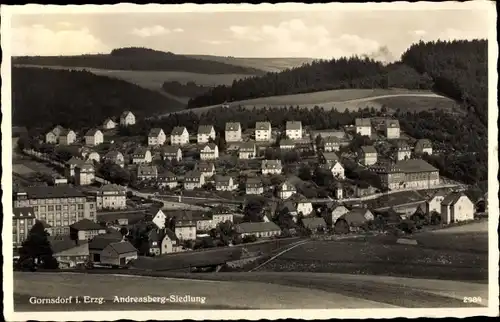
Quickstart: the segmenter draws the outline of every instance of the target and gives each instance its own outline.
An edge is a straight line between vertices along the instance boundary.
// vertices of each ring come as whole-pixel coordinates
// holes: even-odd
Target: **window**
[[[78,210],[83,210],[84,209],[84,205],[82,204],[78,204]]]
[[[49,212],[52,211],[54,211],[54,206],[49,206],[47,207]]]
[[[39,209],[40,207],[40,212],[45,212],[46,210],[46,206],[40,206]]]
[[[67,211],[68,209],[68,205],[63,205],[63,210]]]
[[[61,205],[56,205],[56,209],[55,207],[56,211],[61,211]]]
[[[38,206],[34,206],[33,208],[35,213],[38,212]]]

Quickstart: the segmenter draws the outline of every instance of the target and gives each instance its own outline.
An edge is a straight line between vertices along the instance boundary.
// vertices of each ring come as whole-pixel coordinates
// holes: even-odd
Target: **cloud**
[[[172,32],[176,32],[179,33],[184,32],[184,29],[180,28],[176,28],[172,30],[174,31]]]
[[[410,33],[417,36],[423,36],[427,34],[428,33],[424,30],[415,30],[411,32]]]
[[[202,40],[201,42],[212,45],[219,45],[231,43],[230,41],[224,40]]]
[[[26,55],[38,55],[42,56],[57,55],[74,55],[96,53],[107,53],[111,49],[103,43],[100,39],[91,34],[88,28],[75,29],[71,29],[56,31],[46,28],[44,25],[36,24],[28,27],[12,28],[12,54],[17,56]]]
[[[158,25],[153,26],[140,28],[135,28],[130,32],[134,35],[144,38],[148,37],[157,36],[170,33],[171,31],[159,25]]]
[[[251,26],[231,26],[229,30],[233,38],[242,41],[259,41],[262,48],[265,52],[269,52],[276,56],[287,57],[308,57],[329,58],[345,56],[360,55],[377,52],[382,46],[376,41],[371,39],[363,38],[357,35],[351,34],[332,35],[327,28],[321,25],[308,25],[299,19],[286,20],[276,25],[267,24],[259,27]]]

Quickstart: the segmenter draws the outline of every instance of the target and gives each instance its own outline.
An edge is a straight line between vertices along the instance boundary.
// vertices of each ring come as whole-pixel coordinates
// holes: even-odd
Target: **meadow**
[[[204,55],[187,55],[190,57],[201,59],[214,61],[234,65],[245,67],[253,68],[261,70],[268,72],[279,72],[290,68],[299,67],[304,64],[313,62],[316,59],[310,58],[251,58],[229,57],[216,56]]]

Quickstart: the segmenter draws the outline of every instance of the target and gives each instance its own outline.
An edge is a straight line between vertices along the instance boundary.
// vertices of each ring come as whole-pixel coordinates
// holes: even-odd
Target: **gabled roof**
[[[84,241],[78,241],[78,243],[77,243],[68,236],[49,236],[48,238],[50,245],[51,251],[52,249],[53,254],[57,254],[77,247],[84,246],[88,243]]]
[[[133,156],[134,158],[137,157],[143,158],[149,150],[145,147],[139,147],[133,152]]]
[[[168,145],[163,147],[163,154],[168,155],[177,155],[177,154],[180,149],[182,153],[182,150],[177,146],[172,146]]]
[[[102,250],[112,243],[121,241],[122,237],[115,234],[103,234],[95,237],[90,241],[89,245],[89,249],[98,250]]]
[[[112,150],[108,152],[107,152],[105,156],[105,158],[111,159],[115,159],[119,156],[121,155],[123,158],[123,154],[120,151]]]
[[[241,129],[241,124],[238,122],[227,122],[225,125],[225,131],[237,131]]]
[[[149,137],[157,137],[164,131],[160,128],[152,128],[149,133],[148,136]]]
[[[147,175],[157,175],[158,171],[156,166],[152,165],[142,165],[142,164],[138,166],[137,169],[138,176]]]
[[[207,135],[211,133],[214,129],[213,125],[199,125],[197,134],[207,134]]]
[[[340,217],[341,218],[345,219],[349,225],[350,226],[357,226],[361,225],[367,221],[367,220],[364,216],[368,210],[363,208],[353,208],[352,210],[345,214]]]
[[[231,176],[216,176],[215,179],[216,185],[220,185],[225,186],[229,185],[230,182],[232,178]],[[234,183],[234,180],[233,181]]]
[[[132,114],[132,115],[134,114],[130,111],[124,111],[123,113],[122,111],[121,118],[124,118],[128,116],[128,114]]]
[[[255,130],[265,130],[267,131],[271,129],[271,123],[269,122],[256,122]]]
[[[91,128],[93,129],[89,129],[86,133],[85,136],[94,136],[99,132],[103,133],[98,129],[94,128]]]
[[[149,242],[154,242],[161,243],[165,235],[165,234],[162,230],[158,229],[151,229],[148,234],[148,238]]]
[[[99,189],[100,192],[125,192],[127,188],[123,187],[122,187],[116,184],[106,184],[102,186]]]
[[[32,207],[20,207],[18,208],[13,208],[13,218],[16,219],[35,218],[36,218],[35,215],[34,208]]]
[[[215,167],[214,163],[210,162],[204,162],[202,161],[197,164],[195,168],[199,171],[202,172],[212,172],[215,168]]]
[[[30,199],[39,199],[60,198],[83,197],[86,195],[81,191],[73,187],[69,186],[61,186],[43,186],[23,187],[24,191]]]
[[[371,127],[371,119],[369,118],[356,118],[355,121],[355,126],[360,127]]]
[[[239,152],[251,152],[255,151],[256,147],[255,142],[244,142],[240,144]]]
[[[450,206],[454,205],[462,196],[465,196],[466,198],[466,195],[460,192],[453,192],[446,196],[441,203],[441,205]]]
[[[187,131],[186,127],[182,126],[177,126],[175,127],[174,127],[171,133],[171,135],[177,136],[178,135],[182,135],[184,131]]]
[[[66,165],[74,165],[76,166],[81,164],[85,162],[84,160],[79,158],[73,157],[71,157],[67,162],[66,160]]]
[[[361,149],[363,153],[377,153],[377,151],[374,146],[361,146]]]
[[[209,147],[210,150],[214,151],[217,147],[218,146],[214,143],[208,143],[204,145],[203,146],[201,150],[203,150],[207,147]]]
[[[336,161],[341,160],[335,152],[323,152],[322,154],[323,158],[327,161]]]
[[[196,170],[192,170],[194,171],[190,171],[185,174],[185,178],[190,178],[200,180],[201,176],[201,172]]]
[[[301,121],[287,121],[286,124],[286,130],[300,130],[302,129],[302,125]]]
[[[127,241],[121,241],[117,242],[113,242],[107,245],[111,248],[118,254],[123,254],[131,252],[137,252],[136,248],[129,242]]]
[[[83,162],[79,164],[76,167],[80,172],[85,171],[93,171],[95,170],[93,164],[92,164],[89,162]]]
[[[283,139],[281,140],[280,141],[280,146],[295,146],[295,142],[293,140],[287,139]]]
[[[431,148],[432,148],[432,144],[430,140],[426,139],[420,139],[416,142],[415,147],[416,149]]]
[[[260,178],[247,178],[246,182],[246,186],[249,187],[261,187],[263,186],[262,182]]]
[[[273,222],[246,222],[240,224],[236,226],[237,231],[240,233],[252,233],[263,232],[278,231],[282,230]]]
[[[173,231],[167,228],[165,228],[164,231],[165,231],[165,235],[169,237],[170,240],[174,241],[178,241],[178,237],[176,235]]]
[[[320,227],[326,227],[326,223],[324,219],[321,217],[308,217],[302,219],[302,222],[305,228],[314,229],[316,229]]]
[[[108,119],[107,117],[103,123],[105,125],[110,122],[116,123],[114,120],[108,117]]]
[[[385,123],[386,127],[389,128],[399,128],[400,126],[399,121],[394,119],[387,119]]]
[[[94,230],[105,229],[95,222],[85,218],[70,225],[70,228],[80,231]]]
[[[439,170],[422,159],[410,159],[408,160],[403,160],[399,161],[396,163],[396,167],[402,170],[403,172],[408,173],[428,172],[432,172],[437,171]]]
[[[71,132],[75,133],[74,132],[74,131],[70,129],[62,129],[60,132],[59,136],[66,136]]]
[[[294,185],[287,180],[280,184],[279,189],[282,190],[283,190],[284,186],[286,185],[288,189],[285,191],[296,191],[296,189]]]
[[[282,165],[281,160],[263,160],[261,164],[261,168],[264,169],[278,169],[282,168]]]
[[[395,148],[399,150],[408,150],[411,148],[405,140],[399,140],[395,142]]]
[[[159,177],[165,179],[175,180],[177,179],[177,175],[172,172],[169,171],[159,174]]]

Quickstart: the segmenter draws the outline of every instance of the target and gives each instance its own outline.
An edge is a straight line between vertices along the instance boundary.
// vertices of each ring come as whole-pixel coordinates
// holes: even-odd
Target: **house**
[[[380,178],[383,187],[393,190],[413,188],[425,188],[429,189],[440,184],[439,170],[425,161],[420,159],[412,159],[395,162],[397,163],[378,163],[370,167],[370,170],[378,174]]]
[[[295,186],[290,183],[291,182],[285,181],[278,187],[278,197],[282,199],[287,199],[297,192]]]
[[[129,262],[138,258],[138,253],[134,246],[128,241],[122,240],[123,241],[109,243],[101,252],[100,261],[101,264],[122,267],[126,266]]]
[[[196,222],[193,217],[190,213],[186,213],[176,219],[175,224],[175,234],[180,241],[189,240],[196,240]]]
[[[98,129],[89,129],[85,134],[85,144],[88,146],[96,146],[103,143],[104,141],[103,133]]]
[[[166,135],[163,130],[164,129],[158,128],[152,128],[149,133],[148,136],[148,145],[151,146],[155,146],[162,145],[165,143],[166,139]]]
[[[285,131],[286,137],[292,140],[295,140],[302,139],[302,123],[299,121],[287,121],[286,123],[286,127]]]
[[[335,223],[338,219],[344,215],[349,212],[349,208],[348,210],[345,206],[339,205],[340,206],[336,206],[331,212],[331,220],[332,224],[336,224]]]
[[[363,165],[368,166],[372,165],[376,163],[377,163],[377,158],[378,154],[377,151],[374,146],[361,146],[359,156],[360,161]]]
[[[152,221],[156,226],[156,227],[160,229],[164,229],[167,217],[164,212],[160,209],[156,209],[154,210],[153,211],[153,216]]]
[[[340,149],[340,140],[335,136],[331,136],[324,139],[324,151],[327,152],[339,151]]]
[[[214,125],[199,125],[197,135],[197,143],[199,144],[204,143],[208,143],[210,139],[215,140],[216,134],[215,130],[213,126]]]
[[[164,234],[163,238],[161,242],[161,254],[166,254],[178,252],[182,250],[182,246],[179,244],[179,240],[176,235],[173,231],[167,228],[165,229],[164,230]]]
[[[214,163],[210,162],[205,162],[201,161],[203,162],[199,162],[195,167],[196,170],[200,172],[201,172],[202,175],[207,178],[212,176],[215,175],[215,171],[216,171]]]
[[[241,124],[238,122],[227,122],[225,126],[225,138],[226,142],[240,142],[242,139],[241,132],[242,132],[241,128]]]
[[[99,223],[105,224],[107,227],[114,226],[118,229],[123,226],[133,225],[147,218],[144,210],[138,210],[132,212],[128,211],[124,211],[102,212],[98,213],[95,220]]]
[[[124,239],[120,233],[116,232],[117,233],[109,233],[98,235],[91,240],[88,245],[89,257],[90,261],[94,263],[101,264],[101,258],[102,252],[109,244],[119,242]]]
[[[309,202],[307,198],[305,196],[296,193],[289,197],[287,200],[292,202],[297,213],[298,214],[302,213],[302,215],[306,216],[310,215],[313,211],[313,207],[311,202]]]
[[[345,214],[340,217],[340,218],[344,219],[347,223],[350,231],[354,231],[359,230],[359,228],[365,224],[365,223],[374,219],[374,215],[373,214],[370,210],[363,208],[353,208],[352,210]]]
[[[234,221],[234,217],[233,212],[227,209],[219,207],[217,209],[217,207],[213,209],[212,215],[212,219],[214,227],[215,227],[220,223],[228,221],[232,222]]]
[[[200,159],[203,160],[214,160],[219,158],[219,150],[217,145],[213,143],[208,143],[201,148],[200,153]]]
[[[465,221],[474,219],[474,215],[475,209],[474,204],[464,193],[458,192],[453,192],[446,196],[441,203],[441,223],[448,224],[452,223],[457,222]]]
[[[135,164],[140,164],[151,163],[152,161],[152,155],[150,150],[145,147],[139,147],[133,152],[132,157],[132,163]]]
[[[323,130],[315,130],[311,131],[311,140],[315,140],[318,135],[325,139],[333,137],[337,138],[340,141],[346,139],[346,134],[344,130],[332,129],[327,129]]]
[[[164,236],[164,229],[152,228],[147,234],[149,246],[149,254],[152,256],[158,256],[162,254],[162,243]]]
[[[433,212],[441,213],[441,206],[442,202],[446,196],[445,192],[440,191],[436,193],[431,197],[431,198],[426,201],[426,209],[425,209],[427,214],[431,214]]]
[[[325,164],[329,166],[333,166],[335,163],[340,161],[340,159],[338,155],[334,152],[322,152],[320,156],[320,162],[321,164]]]
[[[238,185],[236,184],[234,179],[230,176],[216,176],[215,181],[216,190],[219,191],[233,191],[237,189]]]
[[[394,149],[396,160],[400,161],[401,160],[406,160],[411,158],[411,148],[406,141],[402,140],[398,140],[395,144]]]
[[[387,119],[385,122],[385,128],[384,126],[385,134],[387,139],[399,139],[400,135],[400,125],[398,120],[392,119]]]
[[[263,160],[261,164],[261,168],[262,174],[266,175],[271,174],[281,174],[283,168],[282,165],[281,160]]]
[[[171,145],[184,145],[189,144],[189,133],[186,128],[186,127],[181,126],[178,126],[174,127],[171,133]]]
[[[70,158],[65,164],[65,177],[69,180],[75,176],[75,168],[79,165],[84,163],[86,162],[82,159],[74,157]]]
[[[83,162],[77,165],[76,166],[74,170],[75,172],[75,184],[78,185],[88,185],[92,184],[95,180],[95,169],[93,164],[87,161],[88,162]]]
[[[133,125],[136,123],[136,119],[134,114],[132,112],[128,111],[125,111],[121,114],[120,119],[120,125],[126,127],[132,125]]]
[[[184,189],[187,190],[193,190],[196,188],[201,188],[205,183],[205,176],[199,171],[193,171],[186,173],[184,180]]]
[[[427,139],[418,139],[416,143],[414,149],[415,154],[417,155],[421,155],[425,154],[432,155],[433,150],[431,141]]]
[[[241,144],[239,149],[238,152],[239,159],[253,159],[255,158],[257,153],[256,148],[256,146],[254,142],[245,142]]]
[[[91,151],[87,153],[82,157],[85,157],[86,161],[93,161],[98,163],[99,161],[100,163],[100,156],[98,152],[94,151]]]
[[[52,252],[52,256],[58,261],[59,265],[59,269],[67,269],[76,267],[77,265],[81,265],[87,262],[89,258],[89,245],[88,241],[77,241],[71,240],[70,236],[50,236],[48,238]]]
[[[343,199],[344,193],[344,189],[342,183],[338,182],[337,182],[335,186],[334,193],[334,195],[337,200],[339,200]]]
[[[236,232],[242,237],[253,235],[257,237],[257,238],[278,236],[281,232],[280,227],[273,222],[247,222],[236,225]]]
[[[303,227],[309,229],[313,232],[317,232],[322,230],[325,231],[327,227],[326,223],[324,219],[320,217],[309,217],[307,218],[303,218],[302,221]]]
[[[106,233],[106,229],[95,222],[91,220],[85,218],[76,222],[69,226],[70,228],[70,238],[73,240],[77,240],[79,241],[84,240],[86,241],[91,239],[98,235]]]
[[[326,164],[327,169],[331,172],[334,178],[343,179],[345,178],[344,172],[344,168],[340,162],[338,161],[334,161],[334,162]]]
[[[110,118],[107,118],[103,123],[102,127],[103,127],[104,130],[108,130],[113,129],[115,128],[117,124]]]
[[[261,195],[264,191],[264,189],[262,181],[258,178],[247,178],[246,185],[246,194],[255,195]]]
[[[355,131],[362,136],[366,136],[371,137],[371,119],[369,118],[356,118],[355,121]]]
[[[67,129],[63,129],[60,133],[58,137],[58,143],[61,145],[69,145],[73,144],[76,140],[76,134],[73,130]]]
[[[281,150],[291,150],[295,149],[295,141],[294,141],[290,139],[281,139],[279,145]]]
[[[182,160],[182,151],[180,147],[176,146],[164,146],[162,152],[162,156],[164,160],[175,160],[178,162]]]
[[[166,173],[159,174],[158,177],[158,185],[163,188],[168,187],[169,189],[173,189],[177,187],[178,185],[178,179],[176,175],[174,173],[170,172],[164,172]]]
[[[30,230],[36,222],[36,218],[35,213],[33,207],[13,207],[13,228],[12,233],[13,239],[12,239],[14,247],[21,247],[23,243],[26,239]]]
[[[196,219],[196,228],[197,232],[207,232],[211,230],[212,229],[216,228],[216,225],[213,224],[212,219],[212,215],[209,213],[201,213]]]
[[[255,131],[255,140],[260,142],[269,141],[271,140],[272,136],[272,132],[271,123],[269,122],[256,122]]]
[[[104,209],[109,210],[115,210],[126,209],[126,188],[115,184],[105,184],[99,188],[95,191],[91,192],[96,198],[97,210],[102,210]]]
[[[49,143],[56,144],[60,135],[64,130],[64,129],[62,126],[58,125],[56,127],[46,134],[46,143]]]
[[[121,152],[114,150],[112,150],[105,154],[104,159],[106,162],[110,162],[118,165],[122,167],[124,167],[125,162],[124,160],[124,156]]]
[[[158,171],[156,166],[151,165],[139,164],[137,168],[137,179],[140,180],[144,180],[157,179],[158,175]]]

